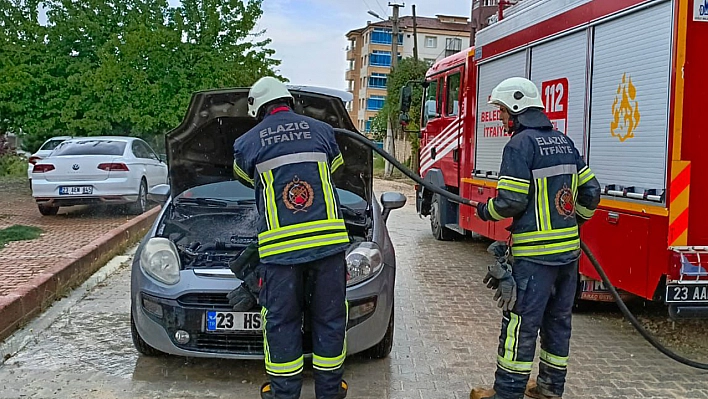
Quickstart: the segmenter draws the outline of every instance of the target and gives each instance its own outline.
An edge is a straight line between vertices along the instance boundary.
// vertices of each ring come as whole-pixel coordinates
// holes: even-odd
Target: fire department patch
[[[564,184],[563,188],[558,191],[555,197],[555,205],[558,213],[566,219],[574,217],[575,213],[575,207],[574,203],[573,194],[571,190]]]
[[[307,212],[307,209],[313,204],[314,196],[314,192],[311,185],[307,182],[299,179],[297,175],[296,175],[291,182],[286,185],[283,192],[283,201],[286,207],[295,213],[302,212]]]

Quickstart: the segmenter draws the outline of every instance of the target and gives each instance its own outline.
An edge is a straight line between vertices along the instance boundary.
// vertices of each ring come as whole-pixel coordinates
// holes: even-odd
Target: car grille
[[[202,351],[227,353],[257,355],[263,355],[263,336],[260,334],[248,335],[226,334],[216,334],[198,333],[194,341],[195,349]]]
[[[192,293],[180,296],[177,300],[180,305],[192,307],[207,307],[211,308],[216,307],[225,308],[229,308],[229,301],[225,293]]]

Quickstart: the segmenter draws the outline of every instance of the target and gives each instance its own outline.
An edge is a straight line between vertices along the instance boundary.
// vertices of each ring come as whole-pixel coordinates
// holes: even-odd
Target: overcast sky
[[[308,84],[343,89],[347,88],[344,74],[347,67],[345,48],[348,44],[345,34],[350,30],[365,27],[367,20],[375,21],[375,18],[366,13],[370,9],[385,18],[384,11],[391,16],[391,10],[386,0],[264,0],[264,13],[259,25],[273,41],[270,47],[276,50],[275,57],[283,61],[279,71],[294,84]],[[416,0],[414,3],[405,2],[405,8],[401,8],[401,15],[412,15],[411,4],[416,4],[416,14],[420,16],[433,17],[437,14],[456,15],[470,17],[471,0]]]

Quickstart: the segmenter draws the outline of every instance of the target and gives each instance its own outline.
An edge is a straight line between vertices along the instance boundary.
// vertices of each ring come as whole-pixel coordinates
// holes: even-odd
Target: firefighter
[[[477,216],[484,221],[498,221],[513,217],[510,229],[512,263],[496,261],[483,281],[497,290],[495,297],[503,311],[502,325],[498,348],[497,367],[493,389],[475,388],[470,395],[471,399],[523,399],[525,394],[533,398],[560,398],[564,392],[571,334],[571,313],[577,286],[578,262],[580,255],[579,225],[590,219],[599,203],[600,195],[599,183],[580,155],[571,139],[555,129],[545,114],[539,91],[532,81],[517,77],[502,81],[492,92],[489,103],[498,106],[505,129],[512,136],[503,151],[497,197],[477,205]],[[541,339],[539,374],[536,381],[529,381],[539,332]]]
[[[272,77],[265,77],[256,82],[249,91],[248,113],[260,123],[234,142],[234,174],[242,181],[253,186],[259,215],[258,254],[263,265],[259,297],[264,333],[265,368],[270,380],[261,387],[260,397],[271,399],[294,399],[300,397],[303,366],[302,333],[304,308],[309,305],[312,331],[312,352],[316,397],[320,399],[341,399],[347,396],[347,384],[342,378],[346,351],[345,334],[348,311],[346,300],[346,274],[345,251],[350,241],[340,209],[338,195],[330,175],[344,164],[332,127],[315,119],[297,114],[293,111],[294,99],[284,84]]]

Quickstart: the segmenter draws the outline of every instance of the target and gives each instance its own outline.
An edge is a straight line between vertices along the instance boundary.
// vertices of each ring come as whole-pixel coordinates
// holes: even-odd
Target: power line
[[[388,17],[387,10],[380,4],[379,0],[375,0],[377,4],[378,4],[380,8],[383,12],[386,17]]]

